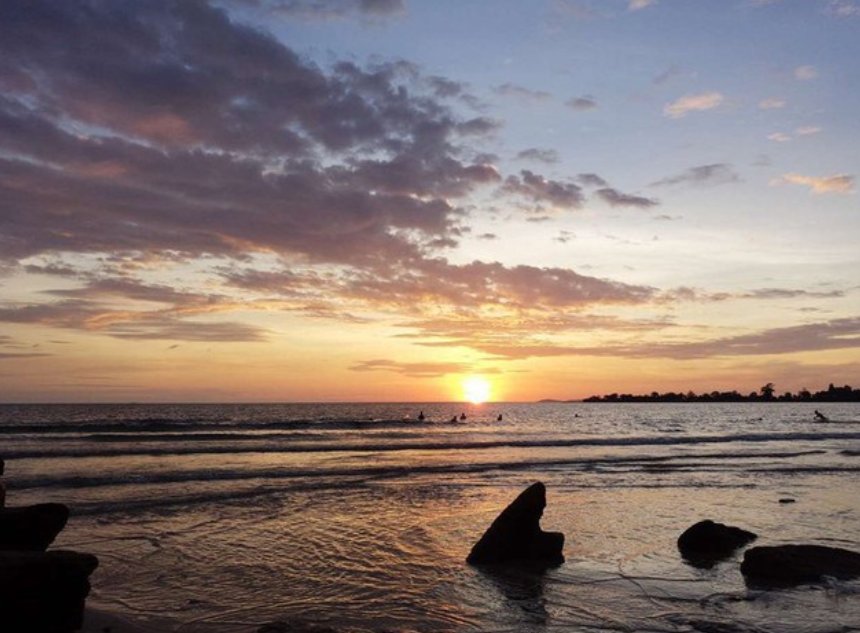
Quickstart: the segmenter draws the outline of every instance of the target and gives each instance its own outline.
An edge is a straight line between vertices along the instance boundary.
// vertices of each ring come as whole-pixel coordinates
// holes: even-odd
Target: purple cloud
[[[607,181],[599,175],[592,173],[585,173],[577,175],[576,181],[585,186],[596,187],[608,187],[609,185]]]
[[[37,324],[126,338],[201,341],[262,341],[270,334],[262,328],[212,319],[237,309],[279,309],[326,318],[360,320],[352,314],[366,307],[421,311],[424,303],[467,309],[490,305],[514,309],[551,310],[601,304],[641,304],[656,298],[656,289],[588,276],[566,268],[505,265],[493,262],[453,263],[439,256],[467,233],[469,195],[492,187],[533,204],[573,210],[584,205],[583,190],[575,182],[552,180],[527,169],[503,178],[491,157],[475,149],[499,129],[498,121],[458,114],[468,87],[403,62],[369,65],[340,61],[323,68],[300,56],[272,36],[244,24],[214,2],[99,0],[72,2],[10,0],[0,3],[0,188],[4,216],[0,229],[0,263],[9,269],[78,281],[79,287],[47,291],[45,302],[0,306],[0,322]],[[146,270],[157,264],[193,264],[203,259],[218,262],[206,270],[207,294],[146,280]],[[406,6],[400,1],[352,2],[334,0],[265,2],[260,5],[285,10],[313,7],[346,13],[392,15]],[[508,85],[504,92],[542,101],[549,94]],[[534,148],[520,157],[551,163],[558,154]],[[643,200],[613,190],[616,204],[644,204]],[[601,177],[585,174],[579,182],[609,188]],[[234,297],[241,290],[254,294],[240,305]]]
[[[558,152],[552,149],[530,148],[519,152],[516,156],[517,159],[522,160],[531,160],[548,164],[555,164],[559,162],[560,158]]]
[[[273,13],[278,15],[306,20],[330,20],[358,16],[373,18],[385,18],[402,14],[406,11],[406,0],[247,0],[259,3]]]
[[[826,322],[770,329],[750,334],[693,342],[671,343],[641,343],[626,345],[606,345],[599,347],[580,347],[572,345],[539,343],[527,340],[500,342],[478,341],[468,346],[476,350],[502,358],[521,359],[533,357],[565,356],[569,355],[638,358],[665,358],[681,360],[722,357],[774,355],[842,349],[854,349],[860,347],[860,318],[845,318]]]
[[[534,90],[510,83],[506,83],[496,87],[493,89],[496,94],[507,97],[512,97],[535,103],[542,103],[550,100],[552,97],[551,93],[539,90]]]
[[[342,61],[327,72],[306,62],[271,37],[230,20],[224,12],[204,3],[146,2],[93,2],[85,12],[80,4],[13,0],[0,6],[0,75],[5,89],[0,104],[0,140],[7,153],[0,161],[0,190],[11,212],[1,231],[4,258],[20,258],[44,252],[142,251],[163,250],[230,255],[257,250],[303,253],[320,261],[357,262],[383,257],[393,260],[420,255],[421,247],[397,228],[444,237],[456,222],[456,210],[448,201],[499,178],[492,165],[462,162],[458,143],[467,136],[491,133],[497,125],[485,119],[459,120],[439,98],[421,91],[424,84],[410,65],[391,64],[365,69]]]
[[[598,104],[595,98],[590,96],[586,96],[582,97],[570,98],[565,104],[572,109],[578,111],[586,111],[596,109]]]
[[[605,187],[595,191],[596,195],[609,205],[613,207],[625,206],[645,209],[660,205],[657,200],[629,194],[624,193],[610,187]]]
[[[517,195],[536,203],[544,203],[560,208],[580,208],[585,200],[581,188],[575,184],[562,182],[545,178],[529,170],[522,170],[519,176],[509,176],[504,183],[502,190],[507,193]]]
[[[692,167],[677,175],[665,178],[651,184],[651,186],[668,186],[679,185],[702,186],[712,186],[737,182],[741,179],[733,166],[725,163],[718,163]]]

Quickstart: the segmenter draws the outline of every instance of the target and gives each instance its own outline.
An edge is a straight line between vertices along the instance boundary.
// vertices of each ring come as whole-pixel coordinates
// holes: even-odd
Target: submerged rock
[[[710,568],[717,562],[731,556],[734,551],[756,539],[757,535],[753,533],[733,526],[729,526],[709,520],[704,520],[695,524],[682,533],[677,542],[677,546],[684,559],[696,566]]]
[[[52,503],[31,506],[0,509],[0,551],[45,551],[65,526],[69,516],[69,508],[62,504]]]
[[[82,627],[85,600],[90,590],[89,575],[98,567],[98,560],[94,555],[61,550],[48,552],[0,552],[0,631],[32,631],[42,633],[65,633],[78,630]]]
[[[493,522],[481,538],[473,547],[466,561],[473,564],[487,564],[530,561],[553,565],[564,563],[563,553],[564,535],[558,532],[545,532],[541,530],[540,522],[546,503],[546,489],[543,483],[538,482],[523,491]]]
[[[815,545],[780,545],[782,546],[754,547],[746,552],[740,568],[748,583],[776,586],[788,586],[819,581],[826,576],[844,580],[860,577],[860,553],[840,548]]]

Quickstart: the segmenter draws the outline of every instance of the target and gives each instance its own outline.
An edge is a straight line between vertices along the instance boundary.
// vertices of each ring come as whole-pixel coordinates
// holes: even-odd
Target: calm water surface
[[[0,406],[0,452],[6,459],[10,506],[57,500],[72,506],[73,518],[55,546],[91,551],[101,557],[89,603],[168,631],[251,632],[262,622],[298,617],[357,631],[471,632],[476,631],[834,632],[860,629],[860,582],[834,582],[769,593],[746,588],[737,567],[740,555],[708,571],[692,568],[679,559],[674,540],[691,523],[708,517],[758,532],[760,544],[809,542],[860,549],[860,404],[744,404],[226,405],[98,405]],[[543,528],[566,533],[566,564],[546,572],[490,573],[465,565],[464,556],[494,517],[528,484],[540,480],[549,488]],[[812,420],[816,406],[833,420],[825,424]],[[463,411],[466,421],[449,422]]]

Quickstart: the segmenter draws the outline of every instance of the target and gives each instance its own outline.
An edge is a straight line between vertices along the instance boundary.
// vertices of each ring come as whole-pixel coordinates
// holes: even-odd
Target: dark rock
[[[685,560],[698,567],[710,568],[717,562],[729,557],[737,549],[751,542],[757,538],[756,534],[739,528],[722,524],[709,520],[703,520],[690,527],[678,538],[677,547]]]
[[[45,551],[65,526],[69,516],[69,508],[63,504],[49,503],[24,507],[6,508],[0,508],[0,551]]]
[[[327,626],[323,626],[310,623],[298,622],[277,621],[261,626],[256,633],[340,633],[335,629]]]
[[[797,501],[793,498],[780,498],[779,501],[780,504],[792,504],[796,502]]]
[[[783,545],[767,547],[754,547],[746,552],[740,568],[748,583],[766,586],[787,586],[820,581],[825,575],[845,580],[860,577],[860,553],[839,548],[814,545]]]
[[[0,631],[37,631],[41,633],[65,633],[78,630],[82,627],[85,601],[90,589],[89,577],[98,565],[98,559],[94,555],[59,550],[48,552],[0,552]]]
[[[523,491],[494,521],[481,538],[473,547],[466,561],[473,564],[487,564],[530,561],[552,565],[564,563],[563,553],[564,534],[556,532],[543,532],[540,527],[540,520],[546,505],[546,490],[543,483],[538,482]]]

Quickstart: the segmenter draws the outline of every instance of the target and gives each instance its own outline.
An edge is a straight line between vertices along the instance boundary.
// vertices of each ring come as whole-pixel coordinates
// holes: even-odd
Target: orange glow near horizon
[[[473,404],[481,404],[491,399],[492,389],[490,382],[486,379],[480,376],[470,376],[463,379],[462,386],[464,399]]]

